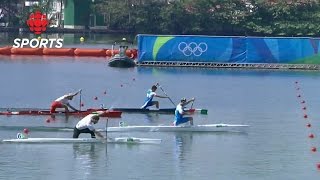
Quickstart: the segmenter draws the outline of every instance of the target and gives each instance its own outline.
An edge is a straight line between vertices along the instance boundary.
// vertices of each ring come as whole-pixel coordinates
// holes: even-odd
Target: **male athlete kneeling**
[[[101,138],[105,138],[104,137],[100,132],[96,131],[96,130],[93,125],[98,123],[100,114],[89,114],[78,122],[76,126],[74,128],[73,138],[78,138],[81,133],[89,133],[91,134],[91,138],[95,138],[96,136],[96,135]]]

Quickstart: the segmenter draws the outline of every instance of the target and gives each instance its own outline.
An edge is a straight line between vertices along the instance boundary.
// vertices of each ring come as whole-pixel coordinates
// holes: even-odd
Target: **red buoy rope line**
[[[305,126],[308,130],[308,134],[307,138],[310,140],[311,147],[310,148],[310,152],[313,153],[317,153],[318,149],[316,145],[315,144],[317,137],[313,131],[312,124],[309,116],[308,115],[307,110],[308,110],[307,106],[306,101],[302,95],[302,92],[300,84],[298,81],[295,81],[296,96],[301,106],[302,114],[303,119],[306,121],[306,126]],[[316,163],[316,167],[319,171],[320,169],[320,162]]]

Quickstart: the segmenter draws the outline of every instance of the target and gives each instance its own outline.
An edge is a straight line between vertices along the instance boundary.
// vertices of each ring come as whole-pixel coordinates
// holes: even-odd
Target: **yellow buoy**
[[[80,37],[80,42],[84,42],[84,37]]]

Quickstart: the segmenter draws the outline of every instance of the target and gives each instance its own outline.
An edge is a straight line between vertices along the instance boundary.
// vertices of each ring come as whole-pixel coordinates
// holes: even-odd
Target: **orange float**
[[[106,50],[106,56],[110,57],[116,54],[119,54],[119,50],[117,49],[111,50],[113,49],[110,49]]]
[[[104,49],[77,49],[79,48],[75,49],[74,54],[77,56],[106,56],[106,50]]]
[[[18,55],[43,55],[43,48],[11,48],[11,54]]]
[[[0,48],[0,54],[5,55],[10,55],[11,53],[11,49],[12,47],[7,46],[5,47]]]
[[[131,49],[127,49],[125,54],[127,54],[125,55],[132,59],[134,59],[134,54],[132,50]]]
[[[133,51],[134,57],[135,58],[137,58],[138,54],[137,55],[138,51],[137,49],[131,49],[132,53]]]
[[[75,48],[44,48],[43,51],[43,55],[48,55],[63,56],[74,56],[74,54]]]
[[[14,48],[10,46],[6,46],[4,47],[0,47],[0,55],[44,55],[65,56],[101,56],[106,57],[106,56],[110,57],[116,55],[114,54],[119,54],[119,50],[117,49],[89,49],[69,48]],[[126,55],[131,58],[137,58],[137,49],[127,49],[126,51]]]

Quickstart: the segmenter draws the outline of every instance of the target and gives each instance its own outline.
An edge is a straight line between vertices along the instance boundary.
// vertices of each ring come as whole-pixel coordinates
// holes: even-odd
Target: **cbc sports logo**
[[[40,11],[36,11],[35,13],[31,13],[28,20],[27,21],[27,25],[28,25],[31,32],[34,32],[34,34],[40,34],[45,31],[49,21],[47,19],[46,15],[41,13]]]
[[[183,53],[185,56],[189,56],[193,55],[199,57],[197,56],[201,56],[204,52],[206,52],[208,48],[208,46],[206,43],[202,42],[201,41],[198,45],[196,42],[185,43],[187,42],[180,42],[178,46],[179,51]]]
[[[23,39],[18,38],[14,39],[14,43],[13,47],[16,48],[22,48],[25,46],[33,48],[50,48],[54,47],[57,48],[61,48],[63,45],[63,39],[59,38],[52,38],[48,39],[39,37],[38,38],[34,38],[30,40],[27,38],[21,38]],[[41,33],[45,32],[49,23],[49,20],[48,20],[46,15],[37,10],[36,12],[30,14],[29,18],[26,23],[28,26],[31,32],[32,32],[36,35],[40,35]]]

